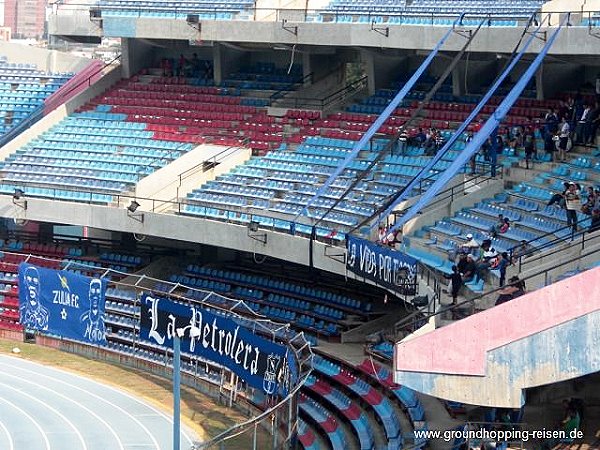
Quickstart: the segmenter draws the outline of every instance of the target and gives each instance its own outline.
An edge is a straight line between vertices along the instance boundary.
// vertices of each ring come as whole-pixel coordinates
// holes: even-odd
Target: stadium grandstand
[[[113,448],[368,450],[430,449],[511,449],[592,450],[600,448],[599,352],[600,276],[600,148],[597,135],[600,124],[600,2],[593,0],[349,0],[269,1],[63,0],[53,3],[47,26],[51,42],[99,43],[104,38],[121,39],[121,54],[109,63],[3,42],[0,50],[0,342],[26,342],[109,363],[173,384],[173,446],[153,438],[146,444],[131,438],[132,428],[149,429],[134,417],[129,431],[109,427],[111,406],[96,408],[93,421],[111,431],[102,436],[52,410],[76,431],[65,439],[35,412],[7,401],[16,414],[0,413],[0,448],[106,449]],[[187,385],[213,403],[245,418],[230,426],[213,426],[206,410],[195,411],[204,437],[180,429],[179,384]],[[50,376],[15,363],[14,370],[32,374],[21,382],[35,383]],[[9,392],[8,379],[15,378],[0,357],[0,393]]]

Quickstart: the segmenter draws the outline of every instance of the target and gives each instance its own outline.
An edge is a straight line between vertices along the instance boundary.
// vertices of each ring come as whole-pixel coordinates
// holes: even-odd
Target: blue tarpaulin
[[[356,157],[383,124],[399,105],[428,67],[443,45],[452,32],[454,25],[460,19],[457,19],[452,26],[446,33],[416,71],[392,100],[381,114],[369,128],[358,142],[353,146],[352,150],[318,190],[314,196],[310,198],[302,212],[295,217],[295,219],[301,215],[306,215],[310,206],[320,197],[323,195],[335,180],[348,166]]]
[[[408,211],[400,217],[390,230],[391,233],[402,228],[404,224],[417,215],[444,186],[448,183],[479,149],[482,145],[498,126],[527,85],[535,73],[560,32],[566,18],[563,21],[550,37],[543,48],[532,63],[498,107],[494,113],[486,122],[480,130],[451,164]]]
[[[414,177],[397,199],[383,212],[379,215],[377,220],[373,221],[368,230],[371,231],[385,218],[403,201],[410,197],[414,188],[418,186],[421,181],[429,175],[430,171],[446,154],[480,112],[498,88],[504,81],[529,47],[543,23],[538,24],[538,28],[531,34],[523,47],[515,56],[510,63],[477,105],[467,118],[444,145],[421,171],[416,177]]]

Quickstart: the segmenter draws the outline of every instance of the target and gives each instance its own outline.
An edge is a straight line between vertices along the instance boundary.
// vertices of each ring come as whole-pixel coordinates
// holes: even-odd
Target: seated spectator
[[[519,261],[519,259],[527,255],[530,251],[530,247],[527,242],[526,240],[521,240],[519,245],[513,248],[512,253],[512,263],[514,264]]]
[[[419,132],[415,135],[414,140],[415,144],[419,147],[423,147],[424,144],[427,138],[426,134],[424,133],[422,128],[419,128],[418,131]]]
[[[510,223],[509,218],[505,217],[504,216],[503,223],[498,230],[500,234],[501,233],[505,233],[509,230],[510,226]]]
[[[469,253],[473,254],[479,247],[480,246],[478,242],[476,241],[471,233],[470,233],[466,235],[466,239],[467,241],[462,245],[463,253]]]
[[[461,275],[463,278],[463,282],[469,282],[474,280],[476,276],[477,270],[473,255],[467,254],[462,268]]]
[[[593,186],[589,186],[587,189],[587,201],[582,205],[581,210],[584,214],[591,215],[592,211],[594,208],[596,201],[596,195]]]
[[[525,292],[525,283],[516,276],[514,276],[509,279],[509,284],[505,287],[498,291],[499,296],[498,297],[495,304],[496,306],[507,302],[524,294]]]
[[[503,214],[498,214],[498,219],[497,223],[493,225],[490,229],[490,233],[491,237],[496,237],[500,230],[504,225],[504,218]]]
[[[547,206],[550,206],[556,203],[558,203],[559,206],[564,208],[564,197],[569,188],[569,182],[563,182],[564,189],[563,189],[562,193],[554,193],[551,198],[547,204]]]

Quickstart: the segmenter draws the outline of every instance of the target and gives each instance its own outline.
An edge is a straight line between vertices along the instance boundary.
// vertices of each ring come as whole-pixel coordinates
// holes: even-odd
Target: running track
[[[172,419],[154,407],[125,392],[74,374],[11,356],[0,355],[0,449],[5,450],[172,450]],[[189,450],[196,436],[189,430],[182,428],[181,450]]]

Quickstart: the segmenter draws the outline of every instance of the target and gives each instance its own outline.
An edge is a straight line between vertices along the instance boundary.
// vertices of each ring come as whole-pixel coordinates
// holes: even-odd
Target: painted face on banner
[[[33,267],[28,267],[25,272],[24,277],[28,303],[31,308],[39,308],[39,303],[40,279],[38,270]]]
[[[92,279],[90,283],[89,291],[90,309],[90,316],[91,320],[97,320],[99,313],[99,306],[101,295],[102,288],[102,284],[101,280],[97,279]]]

